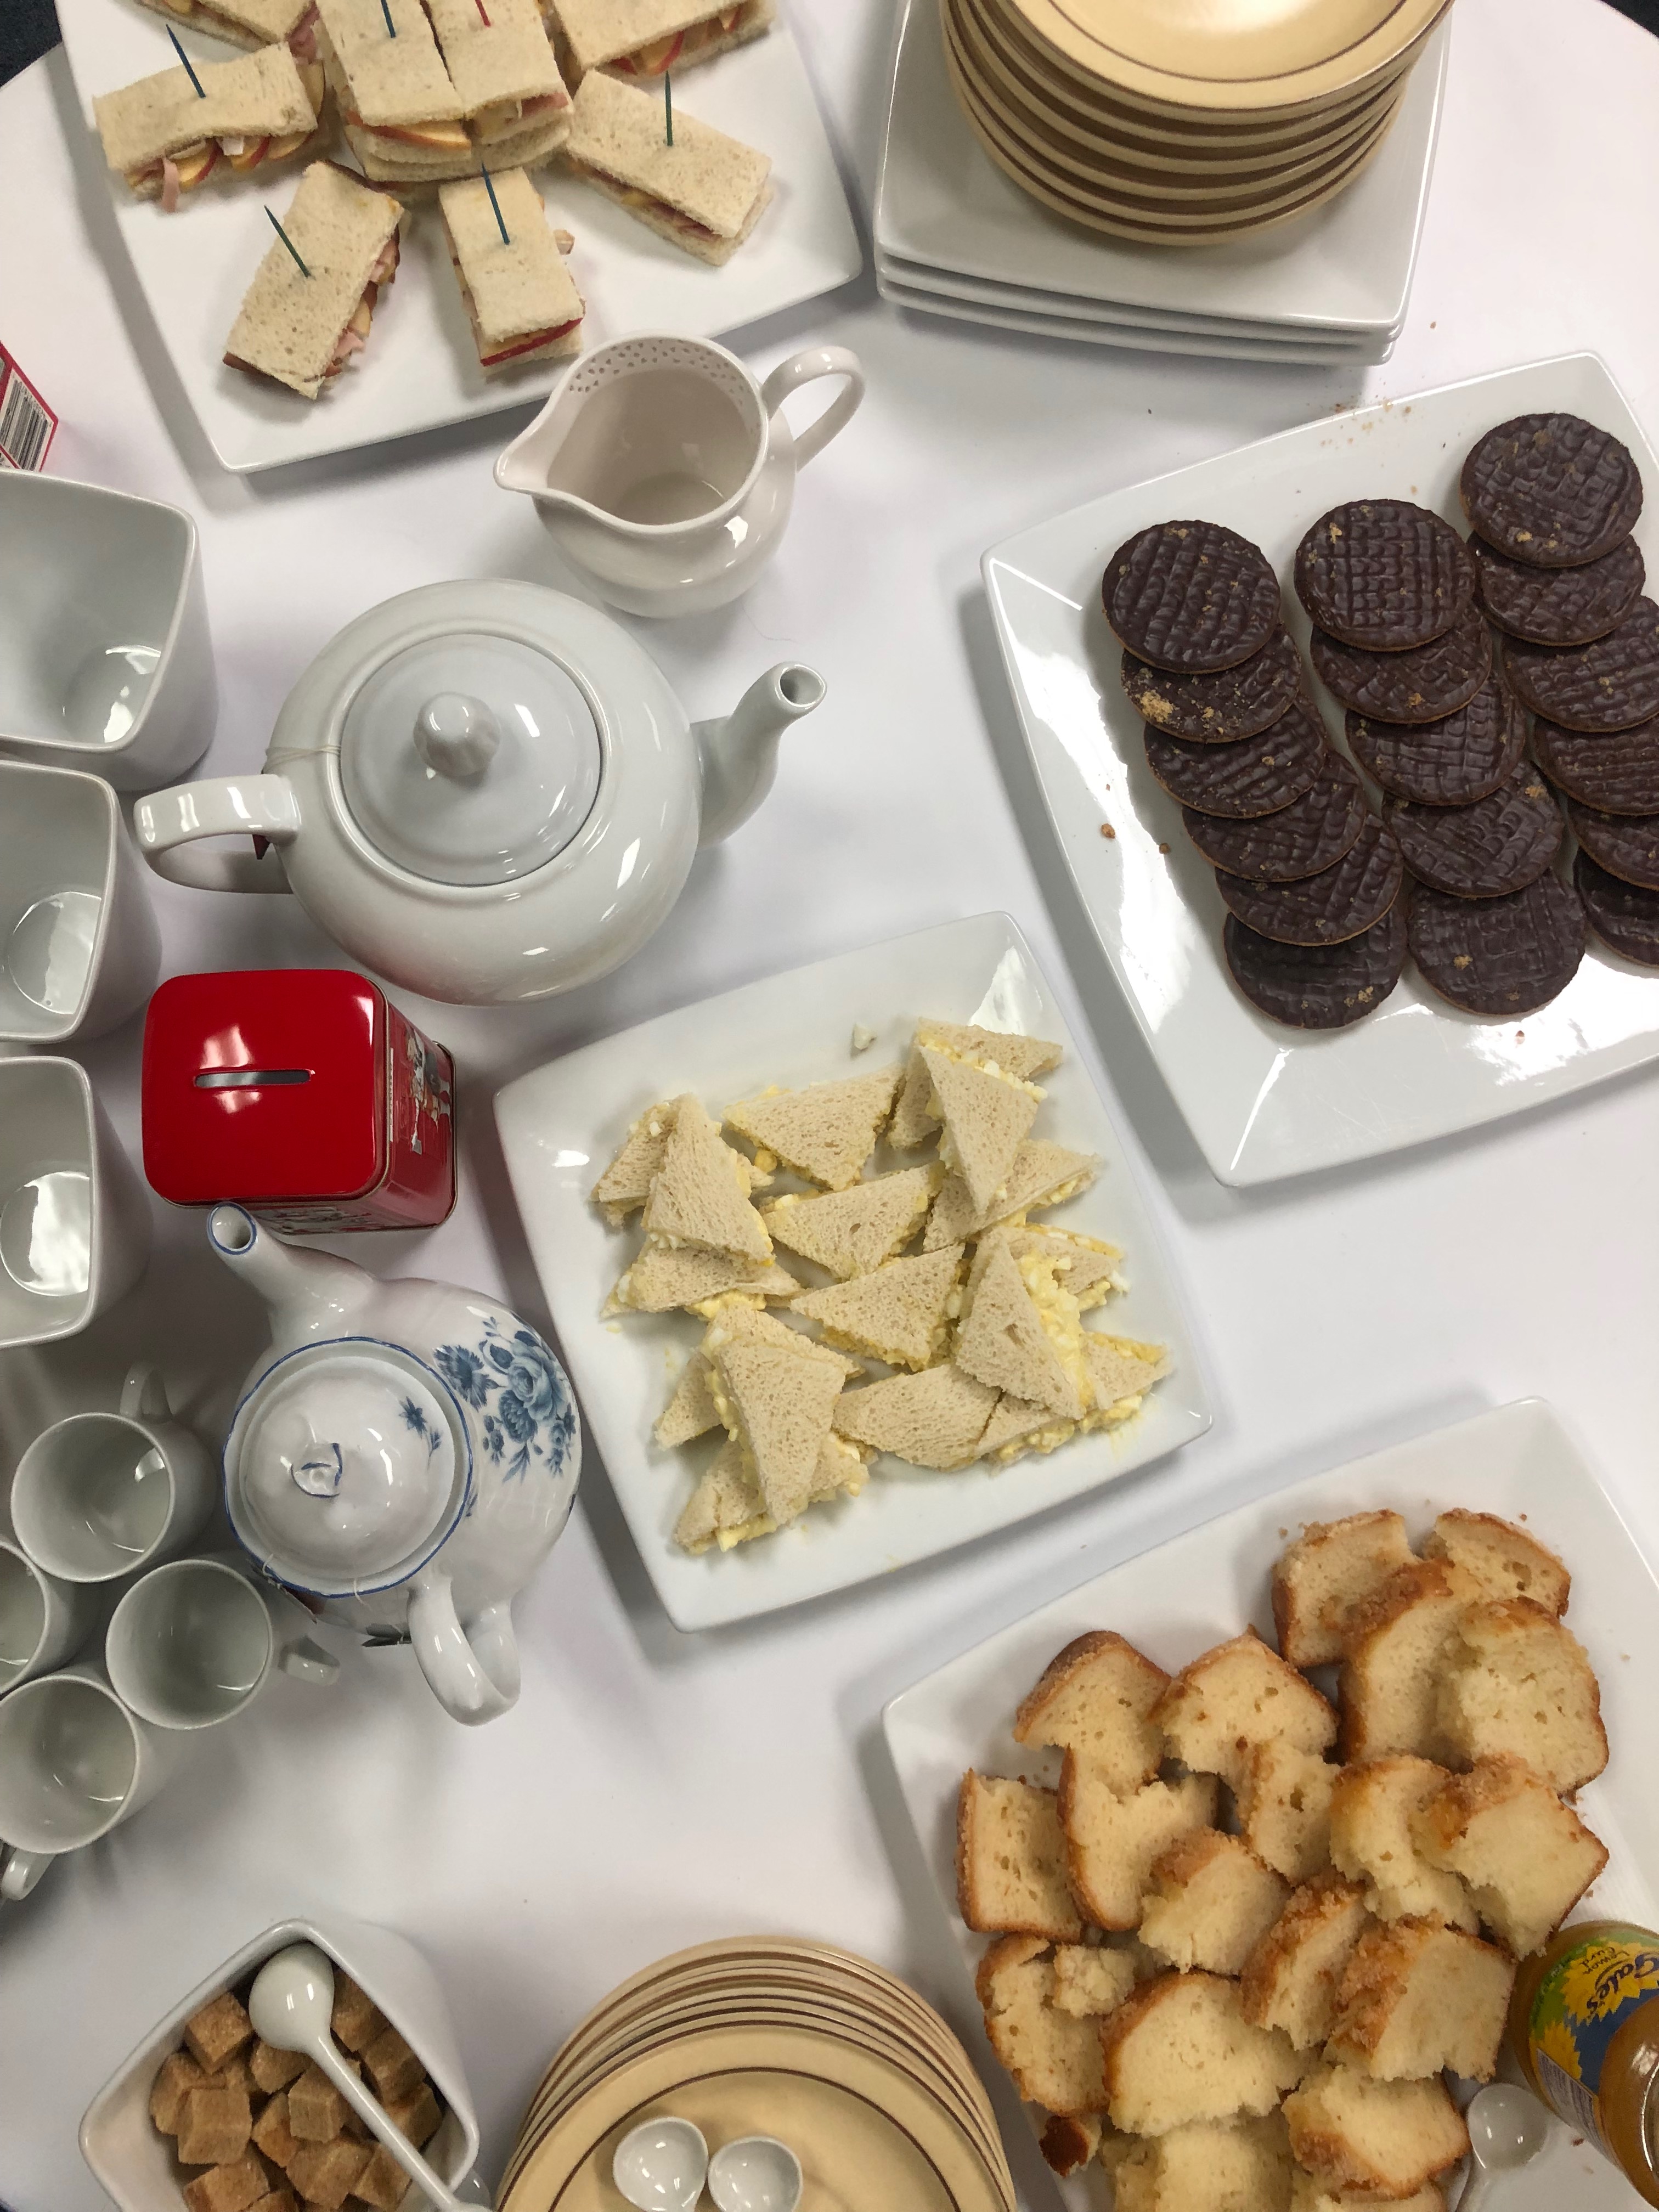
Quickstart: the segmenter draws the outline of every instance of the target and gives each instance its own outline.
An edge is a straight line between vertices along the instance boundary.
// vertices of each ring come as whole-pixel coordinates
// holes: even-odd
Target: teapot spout
[[[274,1333],[279,1339],[337,1334],[341,1321],[361,1310],[374,1292],[377,1279],[353,1262],[319,1251],[301,1250],[278,1240],[240,1206],[222,1203],[208,1217],[209,1241],[216,1256],[246,1280],[270,1309]]]
[[[728,718],[694,725],[703,779],[700,844],[720,842],[754,812],[769,793],[775,777],[778,743],[786,727],[819,706],[828,692],[824,678],[804,664],[778,664],[749,688]]]

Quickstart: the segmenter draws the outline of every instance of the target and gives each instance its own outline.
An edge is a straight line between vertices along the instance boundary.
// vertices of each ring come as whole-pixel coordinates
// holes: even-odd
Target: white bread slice
[[[728,1437],[699,1481],[675,1528],[675,1540],[685,1551],[698,1556],[717,1543],[721,1551],[775,1532],[777,1525],[767,1512],[747,1455],[742,1445]],[[832,1436],[825,1439],[810,1490],[809,1503],[817,1504],[841,1495],[857,1497],[867,1480],[866,1462],[855,1448]]]
[[[675,1102],[674,1122],[665,1139],[662,1160],[644,1211],[643,1225],[649,1239],[672,1248],[689,1247],[763,1264],[771,1257],[772,1243],[760,1215],[750,1199],[747,1165],[721,1139],[718,1126],[694,1095],[687,1093]]]
[[[1146,1947],[1180,1970],[1200,1969],[1237,1978],[1256,1944],[1278,1919],[1289,1897],[1288,1886],[1256,1858],[1240,1838],[1206,1829],[1181,1838],[1153,1863],[1150,1892],[1144,1900],[1139,1937]]]
[[[486,369],[510,366],[532,357],[574,355],[582,349],[585,305],[548,222],[541,196],[522,167],[490,175],[497,200],[493,205],[485,180],[470,179],[441,184],[437,197],[480,362]],[[495,208],[497,204],[509,237],[503,244]]]
[[[1052,1661],[1020,1705],[1012,1730],[1016,1742],[1032,1747],[1048,1747],[1076,1753],[1118,1794],[1127,1796],[1155,1778],[1163,1756],[1163,1735],[1150,1717],[1170,1680],[1164,1671],[1115,1632],[1097,1631],[1072,1640]]]
[[[975,1208],[983,1212],[1004,1192],[1019,1148],[1027,1137],[1042,1095],[1035,1085],[1019,1083],[926,1044],[920,1048],[933,1088],[931,1109],[943,1125],[939,1156],[947,1171],[962,1175]]]
[[[1121,1796],[1102,1771],[1069,1750],[1064,1756],[1058,1799],[1060,1819],[1066,1840],[1066,1865],[1073,1893],[1095,1924],[1105,1929],[1137,1929],[1155,1862],[1182,1838],[1213,1824],[1217,1804],[1216,1784],[1208,1777],[1193,1776],[1171,1783],[1155,1781]]]
[[[791,1310],[821,1326],[830,1342],[910,1370],[924,1370],[942,1358],[949,1342],[951,1322],[958,1304],[959,1248],[890,1261],[872,1273],[797,1296]]]
[[[959,1787],[956,1835],[957,1907],[967,1927],[983,1932],[1025,1934],[1057,1942],[1074,1942],[1083,1933],[1083,1923],[1067,1881],[1065,1846],[1054,1792],[1023,1781],[983,1776],[970,1769]]]
[[[1413,1555],[1403,1516],[1389,1510],[1355,1514],[1334,1523],[1310,1523],[1276,1562],[1272,1579],[1272,1598],[1280,1652],[1290,1663],[1302,1668],[1340,1659],[1352,1615]]]
[[[718,1330],[720,1340],[708,1355],[710,1390],[729,1436],[744,1445],[767,1514],[780,1527],[796,1517],[811,1501],[812,1485],[823,1445],[830,1435],[834,1405],[846,1378],[836,1366],[808,1352]]]
[[[1278,1740],[1253,1745],[1235,1790],[1241,1834],[1262,1862],[1292,1882],[1304,1882],[1329,1865],[1329,1813],[1331,1799],[1340,1770],[1319,1756]]]
[[[1433,1866],[1419,1855],[1413,1837],[1413,1816],[1435,1797],[1448,1777],[1434,1764],[1407,1754],[1344,1768],[1333,1794],[1330,1810],[1330,1848],[1333,1863],[1344,1875],[1365,1885],[1367,1906],[1381,1918],[1390,1921],[1408,1917],[1439,1922],[1473,1933],[1478,1926],[1477,1915],[1463,1884],[1455,1875]]]
[[[726,1109],[724,1122],[766,1153],[773,1154],[805,1178],[832,1189],[844,1189],[857,1182],[891,1108],[901,1071],[893,1066],[861,1076],[815,1085],[799,1091],[772,1090]],[[610,84],[609,78],[596,77],[592,82]]]
[[[1293,2170],[1289,2212],[1376,2212],[1377,2198],[1334,2190],[1300,2168]],[[1447,2212],[1444,2191],[1432,2180],[1406,2198],[1392,2200],[1389,2212]]]
[[[1023,1226],[1029,1210],[1062,1204],[1091,1183],[1098,1164],[1095,1158],[1048,1140],[1029,1139],[1020,1146],[1005,1189],[988,1210],[975,1207],[963,1176],[948,1176],[936,1200],[923,1239],[924,1250],[975,1238],[988,1229],[1006,1223]]]
[[[1470,1935],[1421,1920],[1403,1920],[1367,1929],[1352,1954],[1339,1992],[1336,2015],[1325,2048],[1328,2058],[1379,2080],[1425,2080],[1449,2069],[1466,2079],[1490,2081],[1495,2073],[1516,1973],[1515,1963],[1504,1953]]]
[[[728,1255],[647,1243],[614,1287],[603,1310],[606,1317],[630,1311],[657,1313],[685,1307],[698,1311],[729,1297],[743,1297],[761,1304],[769,1300],[789,1301],[801,1290],[799,1281],[775,1262],[761,1267]]]
[[[1438,1728],[1458,1762],[1468,1764],[1507,1753],[1522,1759],[1559,1792],[1570,1793],[1601,1773],[1608,1759],[1607,1739],[1601,1716],[1599,1685],[1583,1646],[1553,1613],[1525,1599],[1473,1604],[1463,1614],[1437,1686],[1436,1714]]]
[[[1115,2212],[1288,2212],[1292,2170],[1285,2123],[1276,2111],[1261,2118],[1192,2124],[1136,2142],[1115,2171]]]
[[[1449,1561],[1418,1559],[1402,1566],[1355,1610],[1349,1622],[1340,1680],[1343,1756],[1354,1762],[1401,1753],[1442,1760],[1449,1749],[1437,1716],[1438,1691],[1447,1657],[1468,1607],[1480,1595],[1478,1583]]]
[[[981,1961],[975,1984],[982,2006],[988,2040],[1022,2095],[1055,2114],[1084,2116],[1099,2112],[1104,2100],[1099,2022],[1070,2015],[1052,2005],[1054,1968],[1047,1942],[1036,1936],[1008,1934],[992,1945]]]
[[[1437,2176],[1459,2162],[1468,2152],[1468,2130],[1442,2081],[1380,2082],[1346,2067],[1325,2065],[1311,2072],[1284,2101],[1292,2154],[1300,2167],[1333,2190],[1395,2201],[1412,2200]]]
[[[672,1100],[653,1103],[635,1120],[611,1161],[589,1192],[590,1202],[600,1207],[612,1227],[621,1227],[631,1212],[643,1206],[649,1195],[651,1183],[661,1165],[664,1149],[675,1117],[677,1103]]]
[[[980,1438],[997,1402],[997,1394],[949,1364],[913,1374],[900,1374],[859,1389],[844,1392],[835,1407],[834,1423],[837,1434],[915,1465],[950,1472],[976,1457]]]
[[[1060,2010],[1075,2017],[1104,2017],[1127,1999],[1138,1984],[1137,1958],[1131,1951],[1102,1945],[1056,1945],[1054,1955],[1054,1987],[1050,2002]]]
[[[1079,1342],[1094,1401],[1088,1426],[1115,1426],[1139,1411],[1146,1391],[1173,1370],[1165,1347],[1130,1339],[1084,1331]]]
[[[467,111],[447,72],[421,0],[316,0],[324,34],[323,52],[344,120],[377,130],[441,122],[460,122]],[[389,9],[397,35],[388,37],[384,9]]]
[[[544,115],[562,111],[567,132],[570,100],[535,0],[489,0],[482,15],[477,0],[424,0],[446,69],[469,120],[496,125],[511,118],[511,111],[527,100],[548,100],[553,106]]]
[[[820,1194],[786,1195],[763,1209],[763,1217],[774,1240],[826,1269],[842,1281],[872,1273],[893,1257],[918,1230],[942,1181],[942,1171],[934,1166],[908,1169]]]
[[[1154,1715],[1173,1753],[1195,1771],[1218,1775],[1236,1790],[1243,1781],[1253,1747],[1277,1740],[1309,1753],[1319,1753],[1330,1747],[1336,1735],[1336,1717],[1322,1695],[1251,1630],[1200,1655],[1174,1678]]]
[[[1051,1267],[1056,1279],[1086,1311],[1104,1303],[1126,1287],[1118,1268],[1124,1255],[1120,1247],[1064,1229],[1040,1226],[1008,1229],[1002,1231],[1018,1261],[1036,1255]]]
[[[1101,2025],[1109,2112],[1114,2125],[1129,2133],[1158,2136],[1188,2124],[1271,2113],[1303,2069],[1286,2036],[1254,2026],[1243,2017],[1237,1982],[1202,1972],[1168,1975],[1144,1985]]]
[[[578,76],[590,70],[609,67],[625,76],[657,75],[668,69],[677,71],[708,59],[767,31],[776,19],[773,0],[552,0],[553,12]]]
[[[1493,1515],[1459,1509],[1441,1512],[1422,1548],[1425,1555],[1452,1561],[1473,1576],[1488,1596],[1502,1600],[1524,1597],[1559,1618],[1568,1608],[1571,1579],[1564,1562],[1528,1533]]]
[[[288,41],[309,11],[313,0],[142,0],[158,15],[173,22],[188,21],[192,27],[249,50]]]
[[[1328,2035],[1347,1962],[1370,1921],[1361,1888],[1328,1871],[1295,1890],[1276,1923],[1259,1939],[1245,1962],[1241,1978],[1241,2001],[1245,2017],[1257,2026],[1283,2030],[1298,2052],[1320,2048]]]
[[[1074,1438],[1085,1425],[1059,1418],[1049,1408],[1005,1394],[1000,1396],[980,1442],[978,1457],[1003,1468],[1029,1453],[1048,1454]]]
[[[971,1271],[953,1350],[956,1364],[980,1381],[1070,1421],[1079,1421],[1093,1400],[1082,1357],[1076,1302],[1052,1290],[1036,1259],[1026,1264],[1050,1293],[1047,1304],[1039,1305],[1030,1280],[1003,1239],[990,1237],[981,1243]]]
[[[680,1446],[721,1425],[721,1417],[710,1386],[709,1358],[722,1342],[734,1340],[763,1341],[832,1362],[846,1379],[860,1372],[856,1364],[778,1319],[736,1300],[721,1303],[711,1318],[701,1344],[688,1360],[669,1402],[653,1431],[658,1443],[666,1447]]]
[[[1462,1878],[1481,1922],[1515,1957],[1523,1958],[1540,1949],[1607,1864],[1607,1850],[1571,1808],[1520,1759],[1506,1754],[1483,1759],[1467,1774],[1452,1775],[1411,1817],[1412,1838],[1421,1858]]]
[[[254,275],[227,341],[226,358],[314,400],[328,376],[342,334],[368,292],[374,275],[397,235],[404,209],[396,198],[369,189],[349,173],[326,161],[308,166],[283,216],[284,228],[310,275],[304,275],[281,240],[274,238]]]
[[[94,118],[109,167],[125,177],[204,140],[292,137],[313,132],[318,117],[295,59],[286,45],[274,44],[227,62],[193,64],[203,90],[198,94],[184,66],[172,67],[94,99]]]
[[[598,70],[584,75],[573,102],[571,131],[564,151],[572,171],[599,187],[667,240],[713,263],[724,262],[749,234],[770,196],[771,158],[688,114],[676,103],[673,145],[665,142],[663,101]],[[892,1070],[895,1095],[902,1070]]]
[[[932,1104],[933,1084],[923,1056],[923,1047],[933,1046],[972,1064],[993,1066],[1016,1080],[1028,1081],[1053,1069],[1064,1056],[1061,1046],[1018,1033],[993,1030],[974,1024],[957,1024],[926,1017],[918,1022],[889,1134],[892,1145],[904,1150],[921,1145],[939,1125]]]

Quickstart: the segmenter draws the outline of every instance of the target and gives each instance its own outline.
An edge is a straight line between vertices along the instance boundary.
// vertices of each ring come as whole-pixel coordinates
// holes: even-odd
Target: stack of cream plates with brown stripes
[[[672,2116],[693,2122],[714,2148],[744,2136],[769,2134],[791,2146],[804,2169],[803,2212],[855,2206],[859,2212],[1014,2212],[1016,2200],[992,2108],[963,2050],[939,2016],[901,1981],[850,1954],[785,1938],[750,1938],[706,1945],[662,1961],[621,1985],[580,2025],[554,2058],[527,2112],[495,2201],[503,2212],[612,2212],[622,2203],[611,2179],[616,2145],[641,2121]]]
[[[1205,245],[1249,235],[1317,208],[1355,181],[1386,137],[1425,41],[1451,0],[939,0],[952,85],[972,130],[994,162],[1036,200],[1089,228],[1154,246]]]

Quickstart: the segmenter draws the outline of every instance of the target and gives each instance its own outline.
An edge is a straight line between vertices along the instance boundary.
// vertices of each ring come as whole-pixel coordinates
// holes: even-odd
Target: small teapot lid
[[[282,1579],[325,1594],[381,1587],[413,1571],[448,1531],[456,1507],[457,1455],[449,1412],[414,1362],[343,1350],[299,1360],[260,1389],[232,1432],[235,1462],[228,1503],[239,1537]]]
[[[360,687],[343,717],[339,763],[346,803],[362,833],[386,860],[428,881],[460,885],[501,884],[526,876],[556,856],[579,833],[596,799],[604,763],[598,726],[584,691],[556,659],[521,640],[487,632],[455,631],[408,645],[379,664]]]

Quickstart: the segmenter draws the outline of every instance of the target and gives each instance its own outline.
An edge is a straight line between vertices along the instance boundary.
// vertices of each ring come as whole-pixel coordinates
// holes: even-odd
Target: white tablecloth
[[[895,313],[863,283],[749,337],[757,368],[807,341],[852,344],[867,365],[871,396],[852,429],[805,475],[786,553],[744,604],[713,618],[637,628],[698,715],[719,711],[767,664],[799,654],[828,676],[829,705],[788,738],[774,798],[733,842],[701,857],[672,925],[619,975],[533,1012],[410,1008],[457,1053],[462,1098],[463,1198],[441,1230],[351,1245],[376,1267],[473,1283],[544,1312],[496,1150],[489,1102],[500,1082],[586,1040],[759,975],[951,915],[1000,906],[1029,931],[1097,1051],[1095,1073],[1156,1180],[1155,1200],[1206,1335],[1218,1408],[1213,1433],[1151,1476],[935,1565],[742,1631],[683,1639],[665,1624],[592,1459],[573,1527],[518,1608],[526,1681],[516,1711],[477,1733],[444,1718],[404,1651],[349,1652],[332,1694],[282,1680],[246,1720],[214,1733],[171,1793],[0,1917],[0,2197],[17,2212],[83,2212],[102,2200],[75,2145],[88,2098],[157,2014],[258,1928],[295,1909],[381,1920],[420,1941],[449,1992],[495,2178],[531,2085],[561,2037],[617,1980],[659,1954],[726,1932],[787,1929],[850,1944],[944,1995],[948,1966],[874,1747],[880,1705],[933,1664],[1074,1582],[1226,1505],[1488,1404],[1537,1393],[1565,1416],[1652,1557],[1659,1557],[1655,1439],[1659,1429],[1659,1113],[1647,1078],[1360,1170],[1241,1197],[1216,1185],[1200,1162],[1054,869],[990,635],[975,564],[988,544],[1081,499],[1349,404],[1585,345],[1601,351],[1650,425],[1659,428],[1659,45],[1595,0],[1459,0],[1439,164],[1407,330],[1385,369],[1307,371],[1071,349]],[[52,469],[186,505],[199,517],[223,706],[206,773],[256,768],[287,687],[345,619],[394,592],[452,575],[556,577],[552,553],[525,505],[494,489],[489,463],[521,416],[259,483],[222,475],[203,452],[131,303],[131,276],[100,258],[61,142],[69,82],[58,56],[0,92],[0,334],[64,417]],[[131,1357],[155,1357],[190,1416],[210,1431],[264,1340],[261,1310],[206,1255],[200,1221],[156,1204],[156,1253],[146,1282],[106,1324],[51,1353],[0,1360],[0,1476],[42,1419],[76,1403],[108,1403]],[[793,14],[865,209],[875,181],[891,29],[891,0],[795,0]],[[156,886],[167,972],[338,958],[292,904]],[[125,1140],[137,1146],[137,1021],[84,1054]]]

